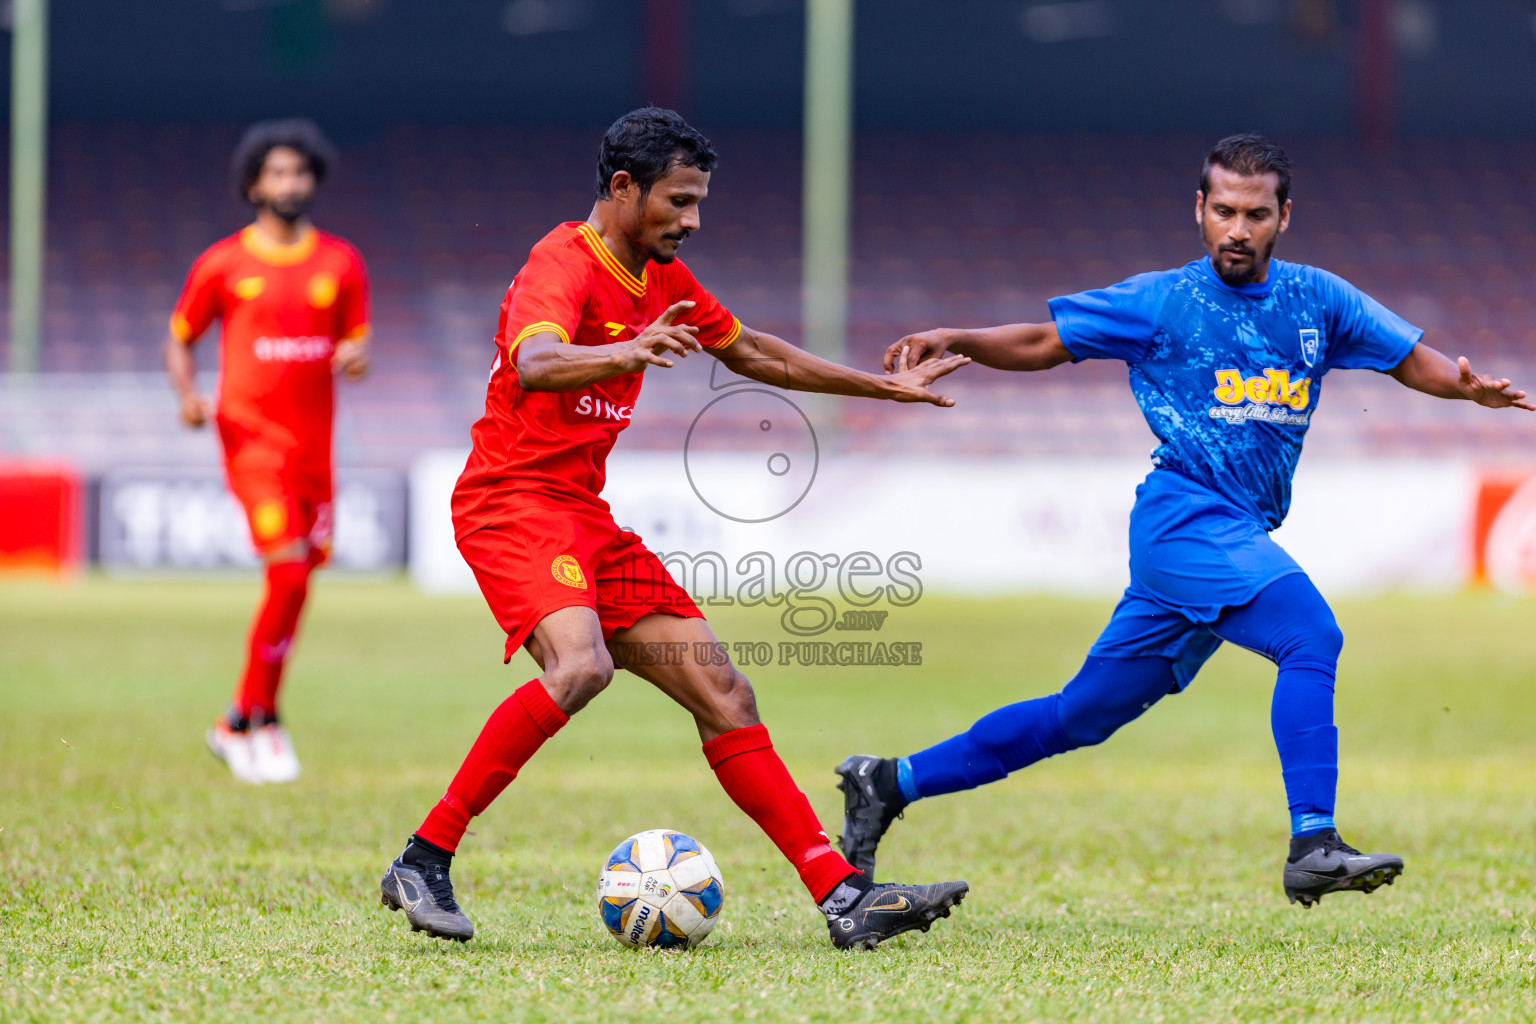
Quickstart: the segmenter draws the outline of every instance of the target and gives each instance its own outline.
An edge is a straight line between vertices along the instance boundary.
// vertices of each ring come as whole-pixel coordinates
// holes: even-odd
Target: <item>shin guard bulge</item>
[[[570,720],[554,702],[537,678],[519,688],[492,713],[441,800],[428,815],[416,834],[448,852],[455,852],[470,820],[484,811],[506,787],[542,744]]]
[[[1275,581],[1248,604],[1227,612],[1212,629],[1220,638],[1262,654],[1278,666],[1271,710],[1272,731],[1281,763],[1294,834],[1307,834],[1332,829],[1338,778],[1338,733],[1333,720],[1337,664],[1344,638],[1326,601],[1305,574],[1295,573]]]
[[[703,745],[704,755],[728,795],[764,831],[793,866],[817,903],[856,871],[833,847],[803,792],[797,786],[773,747],[766,727],[761,724],[726,732]]]

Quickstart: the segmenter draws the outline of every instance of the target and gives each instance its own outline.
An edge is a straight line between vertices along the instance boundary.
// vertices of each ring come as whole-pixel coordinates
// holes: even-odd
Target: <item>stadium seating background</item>
[[[912,328],[1044,318],[1044,299],[1199,256],[1191,204],[1205,139],[1094,136],[866,134],[857,141],[849,359],[873,369],[885,344]],[[482,401],[498,302],[530,245],[556,222],[587,215],[597,130],[399,126],[348,147],[315,212],[318,223],[358,244],[373,275],[377,362],[369,381],[344,390],[338,452],[344,465],[404,466],[422,449],[463,446]],[[7,380],[0,398],[0,451],[68,456],[91,471],[119,463],[212,462],[212,441],[179,429],[158,368],[166,318],[191,259],[246,219],[227,182],[227,161],[238,125],[72,125],[52,132],[43,375],[35,381]],[[1486,368],[1536,382],[1536,210],[1536,143],[1409,141],[1372,149],[1350,141],[1287,141],[1296,165],[1295,220],[1279,255],[1334,269],[1432,333],[1429,340]],[[1144,451],[1153,443],[1124,385],[1122,367],[1104,364],[1065,368],[1040,378],[970,370],[950,388],[962,403],[949,411],[847,402],[828,442],[849,450],[1117,455]],[[799,340],[799,140],[795,133],[727,132],[714,139],[722,156],[700,232],[683,250],[691,267],[746,323]],[[1529,452],[1529,424],[1407,394],[1373,374],[1332,376],[1309,448],[1331,454],[1466,455],[1489,461],[1519,461]],[[675,449],[711,393],[707,370],[695,364],[651,379],[625,446]],[[200,367],[216,370],[215,344],[202,345]]]

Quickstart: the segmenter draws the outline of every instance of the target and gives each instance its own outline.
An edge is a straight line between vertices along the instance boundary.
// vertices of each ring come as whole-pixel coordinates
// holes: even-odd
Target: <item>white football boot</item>
[[[243,782],[258,784],[266,780],[259,771],[252,743],[252,734],[248,731],[238,731],[231,729],[226,721],[221,718],[205,734],[206,744],[213,755],[226,764],[236,779]]]
[[[263,781],[270,783],[285,783],[294,781],[299,777],[301,769],[289,735],[284,727],[277,723],[271,723],[252,730],[251,735],[251,744],[256,772]]]

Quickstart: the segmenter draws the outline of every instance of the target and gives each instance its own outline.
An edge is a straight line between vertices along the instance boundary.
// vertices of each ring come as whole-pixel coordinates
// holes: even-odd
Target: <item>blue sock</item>
[[[985,716],[966,731],[902,759],[908,764],[912,790],[920,798],[975,788],[1000,779],[1011,772],[1067,749],[1066,741],[1061,735],[1055,712],[1059,694],[1005,706]]]
[[[1338,775],[1337,758],[1337,729],[1332,723],[1334,688],[1334,672],[1304,664],[1284,663],[1278,674],[1271,711],[1272,729],[1280,759],[1288,800],[1293,835],[1311,834],[1334,827],[1333,814]]]
[[[1292,814],[1292,836],[1307,836],[1330,830],[1336,830],[1333,814],[1305,813],[1303,814]]]
[[[1293,835],[1313,834],[1333,827],[1338,771],[1338,732],[1332,721],[1336,666],[1344,639],[1326,602],[1305,574],[1295,573],[1276,580],[1247,605],[1228,610],[1212,628],[1219,637],[1265,655],[1279,666],[1271,708],[1271,725],[1285,783]]]
[[[1173,685],[1172,661],[1164,657],[1114,658],[1090,656],[1078,674],[1058,694],[1005,706],[981,718],[970,729],[936,745],[898,760],[898,784],[908,801],[983,786],[1040,760],[1079,747],[1099,743],[1170,691]]]
[[[909,757],[900,757],[897,761],[897,782],[904,799],[909,803],[921,798],[915,782]]]

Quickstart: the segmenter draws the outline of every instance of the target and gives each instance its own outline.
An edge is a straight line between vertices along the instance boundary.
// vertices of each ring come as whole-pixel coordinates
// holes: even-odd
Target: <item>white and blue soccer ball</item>
[[[598,906],[605,927],[618,942],[633,948],[690,948],[703,940],[717,923],[724,898],[723,880],[714,859],[699,841],[683,833],[667,829],[652,829],[625,839],[607,858],[598,880]]]

